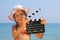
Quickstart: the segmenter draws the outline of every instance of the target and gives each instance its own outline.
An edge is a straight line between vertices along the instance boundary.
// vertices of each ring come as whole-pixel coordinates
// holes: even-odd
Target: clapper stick
[[[40,9],[39,9],[35,11],[35,13],[33,12],[32,15],[27,16],[30,18],[34,15],[35,15],[36,12],[37,14],[38,13],[42,10]]]

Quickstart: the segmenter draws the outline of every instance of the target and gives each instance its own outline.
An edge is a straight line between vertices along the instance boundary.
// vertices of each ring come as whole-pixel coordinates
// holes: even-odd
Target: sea
[[[45,27],[45,32],[43,37],[42,40],[60,40],[60,23],[47,23]],[[12,25],[16,24],[14,23],[0,23],[0,40],[14,40],[12,36],[12,29],[11,31]],[[31,34],[30,40],[40,40],[42,39],[38,39],[34,34]]]

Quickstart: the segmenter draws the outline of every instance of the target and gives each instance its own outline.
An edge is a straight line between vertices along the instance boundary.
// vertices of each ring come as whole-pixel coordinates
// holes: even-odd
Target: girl
[[[16,5],[13,10],[12,13],[8,16],[9,20],[14,20],[16,23],[16,25],[13,25],[12,28],[12,33],[14,40],[30,40],[30,34],[25,34],[27,33],[26,28],[26,23],[29,24],[28,20],[27,19],[27,13],[29,12],[29,8],[25,9],[24,7],[20,5]],[[42,38],[44,33],[38,33],[40,34],[35,34],[36,37],[41,38]],[[43,19],[41,23],[43,24],[46,24],[46,21],[44,20]]]

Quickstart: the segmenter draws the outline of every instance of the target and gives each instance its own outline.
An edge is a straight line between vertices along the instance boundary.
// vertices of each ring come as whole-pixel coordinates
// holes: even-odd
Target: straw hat
[[[12,11],[10,15],[8,16],[9,20],[10,20],[14,21],[13,14],[18,10],[23,10],[27,13],[26,14],[29,12],[29,8],[25,8],[21,5],[15,5],[12,9]]]

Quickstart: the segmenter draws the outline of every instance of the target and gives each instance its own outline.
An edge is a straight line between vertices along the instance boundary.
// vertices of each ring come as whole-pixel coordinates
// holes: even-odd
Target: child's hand
[[[41,24],[47,25],[46,24],[46,20],[44,18],[42,21],[41,19]]]
[[[26,24],[29,24],[28,20],[25,16],[23,17],[22,17],[21,21],[21,25],[26,27]]]

